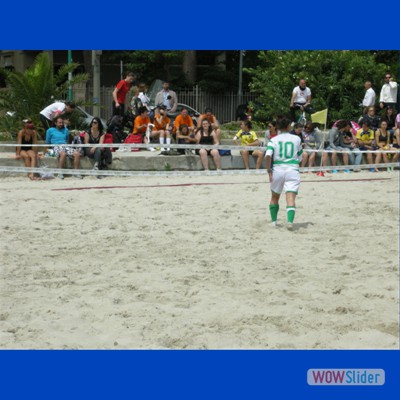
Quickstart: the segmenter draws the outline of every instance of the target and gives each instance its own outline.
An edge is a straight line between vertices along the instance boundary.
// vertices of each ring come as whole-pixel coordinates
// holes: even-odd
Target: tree
[[[329,124],[338,119],[343,118],[353,119],[358,117],[360,113],[359,105],[364,95],[363,85],[366,80],[370,80],[378,91],[380,87],[382,76],[387,68],[385,64],[376,61],[376,55],[366,51],[261,51],[258,56],[259,64],[256,68],[248,68],[244,70],[251,75],[252,79],[250,86],[251,90],[260,94],[258,101],[264,105],[255,111],[255,116],[263,119],[270,120],[281,114],[287,114],[289,110],[290,98],[294,87],[302,77],[306,79],[312,91],[314,111],[328,108]]]
[[[53,74],[53,65],[50,61],[47,53],[43,52],[38,54],[32,66],[22,73],[3,70],[2,73],[5,77],[7,88],[0,91],[0,110],[4,113],[8,111],[14,111],[15,131],[20,128],[22,119],[27,118],[31,118],[37,127],[39,124],[39,112],[45,107],[55,100],[65,99],[68,93],[69,83],[72,86],[77,83],[86,82],[88,78],[88,74],[75,74],[70,82],[67,81],[68,73],[73,71],[79,67],[78,63],[65,64],[58,69],[57,73]]]

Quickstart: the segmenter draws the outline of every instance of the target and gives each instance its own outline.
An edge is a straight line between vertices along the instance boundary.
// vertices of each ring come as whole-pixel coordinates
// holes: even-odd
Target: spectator
[[[395,125],[396,129],[400,128],[400,113],[398,113],[395,120]]]
[[[364,115],[367,111],[368,107],[372,106],[375,107],[375,102],[376,94],[374,90],[370,81],[366,81],[364,84],[364,88],[366,89],[364,97],[362,102],[363,108],[363,113]]]
[[[320,157],[322,157],[323,151],[323,144],[320,136],[317,136],[318,131],[315,124],[311,122],[307,122],[302,132],[303,148],[303,153],[302,158],[301,167],[305,167],[308,161],[308,167],[312,168],[314,165],[316,154],[317,149]]]
[[[142,105],[146,107],[149,113],[150,113],[150,99],[148,95],[147,94],[148,88],[146,84],[144,83],[140,83],[138,87],[139,92],[138,97],[140,100],[142,104]]]
[[[148,125],[151,124],[150,117],[149,119],[147,108],[143,106],[137,111],[139,111],[139,115],[135,118],[134,124],[134,128],[132,134],[135,135],[141,135],[142,139],[142,143],[143,141],[148,144],[148,140],[145,137]]]
[[[282,133],[271,140],[268,144],[266,155],[266,164],[270,182],[271,192],[271,198],[269,208],[272,222],[272,226],[276,227],[279,208],[279,202],[282,191],[286,191],[286,200],[287,228],[292,231],[296,211],[295,202],[300,183],[299,165],[302,157],[302,145],[299,137],[289,134],[290,126],[290,120],[287,118],[281,118],[278,127]]]
[[[55,118],[64,114],[68,114],[72,113],[76,106],[75,103],[67,101],[68,102],[55,102],[51,104],[45,108],[40,112],[39,117],[45,131],[46,132],[50,127],[54,127],[54,122]]]
[[[211,125],[207,119],[202,121],[201,127],[197,130],[195,138],[196,138],[196,144],[209,145],[219,145],[220,143],[216,134]],[[220,171],[221,169],[221,158],[218,149],[200,149],[196,150],[196,154],[200,155],[201,162],[204,170],[209,171],[208,160],[208,155],[212,156],[217,170]],[[190,133],[190,127],[188,127],[189,131]]]
[[[362,154],[358,147],[356,142],[354,140],[353,135],[351,131],[347,132],[348,131],[344,131],[340,137],[340,148],[345,149],[345,151],[348,151],[349,162],[355,166],[354,171],[359,173],[360,169],[359,165],[360,166],[362,159]]]
[[[161,151],[166,151],[163,147],[164,143],[168,144],[167,145],[167,151],[170,151],[168,146],[171,142],[171,128],[170,123],[171,123],[170,119],[167,115],[166,108],[163,104],[158,109],[158,114],[155,115],[154,122],[154,127],[151,133],[151,137],[158,138],[161,146]]]
[[[18,145],[30,145],[28,146],[16,146],[16,159],[23,159],[26,167],[31,168],[35,168],[37,164],[38,154],[38,148],[30,146],[33,144],[37,144],[37,134],[32,123],[31,119],[25,119],[23,122],[24,125],[22,130],[20,130],[17,137],[17,141]],[[34,180],[38,180],[34,173],[28,173],[29,179]]]
[[[185,108],[183,108],[180,114],[176,117],[174,121],[173,132],[176,136],[176,131],[177,131],[180,125],[184,124],[188,126],[190,133],[194,132],[194,123],[192,119],[188,113],[188,110]]]
[[[140,100],[139,95],[140,91],[138,86],[134,86],[133,88],[132,86],[132,97],[130,103],[131,113],[134,119],[135,118],[139,115],[139,108],[143,106],[141,99]]]
[[[397,128],[395,131],[395,133],[392,142],[392,147],[398,149],[400,152],[400,128]],[[399,158],[399,153],[397,153],[394,158],[393,161],[393,162],[397,162],[397,161]]]
[[[395,112],[393,108],[394,107],[389,106],[387,108],[386,106],[385,114],[382,119],[382,121],[386,121],[387,123],[387,129],[388,129],[392,140],[394,134],[396,122]]]
[[[212,127],[212,128],[216,133],[218,137],[219,141],[221,141],[221,132],[219,123],[216,117],[212,112],[212,108],[206,108],[204,114],[201,114],[197,122],[198,126],[201,126],[201,122],[205,119],[207,119],[210,123]]]
[[[293,129],[288,133],[298,136],[300,138],[302,146],[303,146],[304,143],[302,134],[303,128],[303,124],[299,123],[295,123],[293,126]]]
[[[85,147],[85,155],[90,158],[94,159],[94,165],[93,170],[100,170],[107,169],[108,165],[112,163],[112,156],[111,149],[107,147]],[[85,144],[93,144],[100,145],[104,143],[105,135],[104,128],[101,121],[99,117],[94,117],[90,125],[88,132],[85,133]],[[100,174],[96,177],[100,178]]]
[[[384,163],[388,163],[389,162],[388,153],[383,152],[390,149],[390,134],[387,129],[387,123],[386,121],[382,121],[380,127],[375,133],[375,142],[377,147],[377,151],[375,163],[379,164],[381,160],[382,157],[384,161]]]
[[[370,128],[370,124],[368,120],[362,123],[362,128],[357,131],[356,136],[356,143],[358,146],[359,150],[364,151],[372,151],[376,149],[374,142],[375,140],[374,135],[374,131]],[[366,153],[367,162],[371,165],[373,164],[373,153]],[[375,168],[370,167],[370,172],[377,172],[379,171]]]
[[[241,139],[240,146],[259,146],[259,142],[256,133],[252,130],[252,124],[250,120],[246,120],[241,122],[241,129],[233,138],[235,145],[239,145],[238,139]],[[249,155],[252,155],[256,160],[256,168],[258,171],[261,167],[264,156],[264,154],[261,150],[257,149],[258,150],[242,150],[240,151],[245,167],[245,169],[249,170]]]
[[[349,132],[351,128],[350,122],[345,120],[340,120],[336,127],[332,127],[328,134],[329,140],[329,144],[326,150],[334,150],[331,154],[331,165],[336,168],[337,156],[337,151],[341,152],[343,159],[343,164],[347,166],[349,162],[348,151],[341,147],[340,146],[341,135],[345,132]],[[326,166],[328,158],[328,153],[324,152],[322,159],[322,165]],[[332,173],[337,173],[338,171],[333,168]],[[344,172],[349,173],[350,171],[349,169],[345,169]]]
[[[163,104],[166,108],[167,112],[173,113],[176,111],[178,103],[177,96],[175,92],[169,89],[169,82],[165,81],[164,81],[162,85],[163,89],[159,92],[157,93],[155,101],[156,106]]]
[[[126,96],[130,89],[131,85],[135,79],[135,75],[131,72],[126,74],[125,79],[120,80],[112,93],[113,101],[113,106],[112,114],[115,115],[124,116],[125,112],[125,104]]]
[[[300,78],[299,85],[294,88],[291,99],[290,104],[290,110],[292,122],[296,122],[295,111],[298,109],[303,110],[310,114],[313,112],[311,105],[312,96],[311,95],[311,91],[306,85],[306,80]]]
[[[392,75],[390,73],[386,73],[384,79],[385,83],[383,85],[381,89],[379,103],[380,101],[380,108],[383,109],[384,107],[391,106],[396,110],[397,110],[397,95],[398,87],[397,82],[393,81]]]
[[[279,132],[277,128],[277,124],[276,121],[273,121],[268,124],[268,130],[265,131],[265,145],[269,144],[268,143],[271,139],[279,134]]]
[[[55,126],[48,129],[46,133],[46,144],[54,144],[58,145],[53,148],[54,154],[58,157],[59,161],[58,166],[60,169],[64,168],[65,161],[67,156],[73,160],[74,169],[79,169],[80,157],[80,150],[65,145],[68,143],[69,137],[69,133],[68,129],[64,127],[64,122],[62,117],[56,117],[55,121]],[[79,174],[73,176],[79,179],[84,178]],[[57,176],[61,179],[65,179],[62,173]]]
[[[182,124],[177,131],[176,136],[178,145],[179,144],[195,144],[197,143],[196,138],[194,133],[190,133],[187,125],[183,124]],[[192,151],[189,149],[177,149],[178,153],[181,154],[192,154]]]
[[[368,121],[370,125],[370,128],[375,132],[378,128],[380,124],[381,119],[380,118],[377,114],[376,116],[375,107],[369,107],[367,111],[367,114],[364,115],[361,121],[361,124],[365,122],[366,121]]]

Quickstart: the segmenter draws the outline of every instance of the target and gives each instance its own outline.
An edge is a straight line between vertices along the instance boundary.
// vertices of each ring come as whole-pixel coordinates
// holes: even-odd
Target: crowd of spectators
[[[292,122],[292,129],[290,133],[299,137],[303,151],[301,166],[311,168],[315,166],[316,156],[320,158],[322,167],[326,167],[330,157],[330,165],[336,167],[339,155],[344,166],[353,165],[354,172],[359,171],[364,153],[371,172],[378,172],[381,163],[397,162],[399,157],[400,115],[397,111],[397,94],[398,86],[391,75],[386,73],[380,93],[378,103],[376,103],[376,94],[370,81],[364,82],[365,95],[362,101],[362,114],[356,123],[345,120],[338,120],[326,135],[321,132],[318,125],[310,121],[303,124],[296,121],[296,111],[312,113],[312,100],[311,91],[305,79],[301,79],[298,86],[293,89],[289,109]],[[132,115],[132,128],[130,135],[139,137],[129,142],[152,144],[160,149],[163,155],[169,152],[171,143],[217,145],[221,143],[221,129],[217,118],[208,106],[195,122],[184,107],[172,122],[167,113],[176,111],[178,100],[176,93],[170,89],[170,82],[164,82],[161,90],[156,95],[155,107],[151,107],[146,84],[132,85],[136,78],[133,73],[127,73],[124,79],[118,82],[113,93],[113,115],[124,116],[125,112],[125,103],[129,103],[127,112]],[[58,145],[49,150],[58,158],[58,168],[64,168],[66,158],[72,159],[74,168],[78,170],[81,155],[94,159],[94,170],[105,169],[113,162],[110,148],[97,146],[81,149],[67,145],[80,143],[99,145],[105,143],[106,132],[99,117],[93,118],[88,130],[81,136],[71,136],[68,130],[68,115],[74,111],[76,105],[72,102],[55,102],[42,110],[39,115],[46,132],[46,144]],[[250,119],[241,122],[240,130],[234,135],[232,144],[243,146],[254,146],[255,150],[244,149],[240,151],[245,169],[250,169],[249,157],[254,157],[256,170],[261,168],[266,152],[258,147],[267,147],[268,142],[280,133],[276,121],[270,121],[261,141],[253,129]],[[17,141],[19,145],[16,150],[16,158],[23,158],[26,167],[37,167],[38,154],[37,148],[28,146],[37,142],[37,135],[31,120],[24,120],[23,129],[19,132]],[[201,149],[194,152],[199,155],[204,170],[209,170],[208,155],[213,159],[216,169],[221,170],[221,151],[214,149]],[[178,149],[176,154],[193,154],[191,150]],[[33,180],[38,178],[32,173],[28,173],[29,178]],[[349,167],[344,169],[345,174],[352,171]],[[82,175],[74,174],[77,178],[82,179]],[[337,169],[333,168],[332,173],[338,173]],[[63,180],[63,174],[58,175]]]

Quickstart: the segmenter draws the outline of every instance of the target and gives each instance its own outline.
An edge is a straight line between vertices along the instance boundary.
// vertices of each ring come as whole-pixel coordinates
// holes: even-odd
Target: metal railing
[[[220,122],[224,123],[236,120],[236,110],[239,105],[255,100],[257,95],[245,91],[241,96],[234,92],[228,92],[217,94],[209,93],[197,86],[176,91],[178,102],[188,105],[203,114],[205,108],[210,107]],[[100,94],[100,116],[106,120],[110,118],[112,110],[112,92],[115,87],[101,87]],[[86,88],[74,88],[74,99],[79,99],[91,102],[93,98],[92,93],[86,94]],[[85,109],[91,114],[93,114],[93,106],[86,106]]]

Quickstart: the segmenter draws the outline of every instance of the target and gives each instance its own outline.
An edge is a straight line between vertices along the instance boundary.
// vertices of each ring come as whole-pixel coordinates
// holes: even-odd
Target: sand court
[[[285,229],[285,204],[282,197],[277,229],[270,227],[268,208],[270,193],[266,175],[250,175],[179,177],[136,177],[96,179],[90,176],[81,181],[72,179],[31,182],[24,176],[0,178],[1,225],[0,348],[71,348],[110,349],[147,348],[189,349],[374,348],[394,349],[399,347],[399,248],[399,173],[359,173],[319,176],[304,174],[298,198],[294,232]]]

